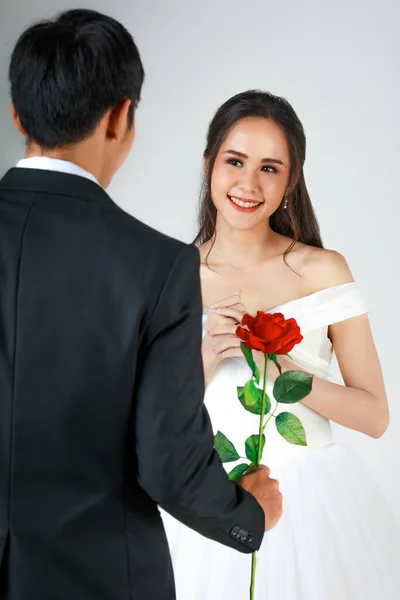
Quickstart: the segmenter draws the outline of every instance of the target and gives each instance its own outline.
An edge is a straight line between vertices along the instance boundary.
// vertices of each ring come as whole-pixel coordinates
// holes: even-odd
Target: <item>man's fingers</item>
[[[245,476],[253,473],[253,474],[257,472],[262,472],[264,475],[269,476],[271,472],[269,468],[267,466],[263,465],[259,465],[258,467],[253,467],[255,466],[251,465],[243,476]]]

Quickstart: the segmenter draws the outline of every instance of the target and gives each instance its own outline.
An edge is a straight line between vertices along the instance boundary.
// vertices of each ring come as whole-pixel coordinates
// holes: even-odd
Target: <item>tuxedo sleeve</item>
[[[204,378],[201,351],[202,327],[202,310],[199,271],[199,255],[195,246],[183,246],[170,271],[148,325],[141,352],[141,365],[136,397],[136,446],[138,461],[139,483],[149,496],[178,520],[207,537],[245,553],[253,552],[260,547],[264,533],[264,512],[255,498],[229,479],[213,446],[213,434],[208,413],[204,405]]]

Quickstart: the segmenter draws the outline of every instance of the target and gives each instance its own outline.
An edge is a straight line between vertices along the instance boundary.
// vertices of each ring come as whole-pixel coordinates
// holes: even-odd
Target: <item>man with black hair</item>
[[[266,467],[253,471],[237,484],[230,482],[213,447],[212,429],[203,403],[204,385],[201,355],[201,309],[198,250],[158,233],[120,210],[104,191],[129,152],[134,138],[134,117],[145,76],[137,47],[128,31],[115,20],[90,10],[75,10],[29,28],[18,41],[12,55],[9,72],[13,120],[26,139],[26,156],[0,180],[0,598],[9,600],[174,600],[175,594],[171,562],[158,504],[184,523],[209,537],[246,554],[259,548],[265,530],[275,525],[281,514],[281,496]]]

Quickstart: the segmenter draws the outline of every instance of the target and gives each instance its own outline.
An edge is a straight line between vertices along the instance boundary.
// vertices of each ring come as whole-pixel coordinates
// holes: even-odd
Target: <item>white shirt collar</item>
[[[96,178],[92,174],[71,162],[49,157],[42,156],[38,157],[25,158],[19,161],[16,166],[18,168],[26,168],[55,171],[77,175],[88,179],[99,185],[100,185]]]

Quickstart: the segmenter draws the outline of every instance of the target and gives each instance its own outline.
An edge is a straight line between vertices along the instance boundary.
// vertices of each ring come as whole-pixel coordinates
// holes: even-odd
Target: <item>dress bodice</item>
[[[290,354],[296,364],[316,376],[327,380],[331,379],[332,345],[328,336],[328,326],[358,316],[367,312],[358,284],[352,282],[329,288],[301,298],[285,303],[267,311],[271,313],[281,312],[286,318],[295,318],[300,327],[303,337],[302,342],[294,348]],[[251,373],[243,357],[224,360],[216,370],[207,387],[205,400],[213,425],[214,433],[220,430],[234,443],[240,454],[244,456],[244,442],[247,436],[257,432],[258,424],[258,417],[245,411],[237,399],[236,387],[243,385],[249,378]],[[299,454],[333,443],[331,426],[328,420],[302,404],[279,406],[276,415],[281,411],[291,411],[299,417],[305,429],[308,448],[290,445],[278,434],[272,420],[266,432],[266,445],[263,458],[272,467],[277,466],[294,454]],[[268,382],[267,391],[273,401],[272,382]],[[206,323],[207,309],[203,316],[203,327]],[[236,463],[234,463],[227,465],[229,471]]]

